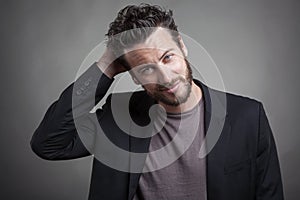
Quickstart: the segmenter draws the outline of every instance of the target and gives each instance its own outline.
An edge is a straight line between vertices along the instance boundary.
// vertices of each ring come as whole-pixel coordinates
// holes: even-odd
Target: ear
[[[181,36],[179,34],[178,38],[179,36],[179,43],[182,50],[185,56],[186,58],[188,54],[188,51],[183,41]]]

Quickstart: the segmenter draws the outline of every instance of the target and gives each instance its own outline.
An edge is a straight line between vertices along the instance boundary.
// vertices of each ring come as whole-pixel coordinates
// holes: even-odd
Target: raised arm
[[[91,123],[97,123],[92,116],[96,113],[90,113],[90,111],[105,95],[113,81],[113,77],[117,74],[126,71],[122,66],[115,62],[111,62],[113,58],[112,54],[107,50],[96,64],[95,63],[90,67],[73,83],[66,88],[59,97],[48,109],[45,115],[32,137],[30,144],[33,151],[41,158],[49,160],[53,160],[72,159],[90,155],[90,151],[86,150],[92,148],[93,143],[91,142],[84,145],[77,132],[79,127],[84,133],[88,141],[92,141],[95,133]],[[90,145],[87,149],[85,145]]]

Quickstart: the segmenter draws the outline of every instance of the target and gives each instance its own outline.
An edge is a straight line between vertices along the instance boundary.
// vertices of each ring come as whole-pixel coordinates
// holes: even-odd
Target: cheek
[[[178,74],[185,75],[186,69],[187,68],[186,65],[185,61],[183,59],[179,58],[178,58],[173,61],[175,62],[170,63],[170,64],[172,68],[174,73]]]
[[[143,88],[147,91],[151,91],[149,92],[156,90],[156,84],[147,84],[143,85]]]
[[[157,76],[155,75],[151,75],[153,76],[141,77],[143,76],[139,77],[140,84],[144,86],[144,88],[150,89],[155,87],[155,84],[158,83],[157,78]]]

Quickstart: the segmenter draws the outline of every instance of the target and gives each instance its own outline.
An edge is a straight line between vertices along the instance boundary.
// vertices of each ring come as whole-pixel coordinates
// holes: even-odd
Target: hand
[[[127,69],[117,60],[112,51],[107,48],[102,56],[97,63],[97,65],[103,73],[109,77],[109,78],[113,78],[116,75],[123,72],[127,71]]]

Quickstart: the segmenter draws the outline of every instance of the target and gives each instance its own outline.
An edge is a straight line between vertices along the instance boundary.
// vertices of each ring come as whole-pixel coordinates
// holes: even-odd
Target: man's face
[[[177,106],[187,101],[191,91],[192,79],[192,72],[188,62],[185,58],[187,51],[182,41],[180,47],[173,39],[170,33],[165,29],[159,28],[148,37],[144,43],[135,45],[134,47],[126,50],[125,55],[126,60],[131,67],[131,71],[130,72],[135,82],[142,85],[149,95],[161,103],[172,106]]]

